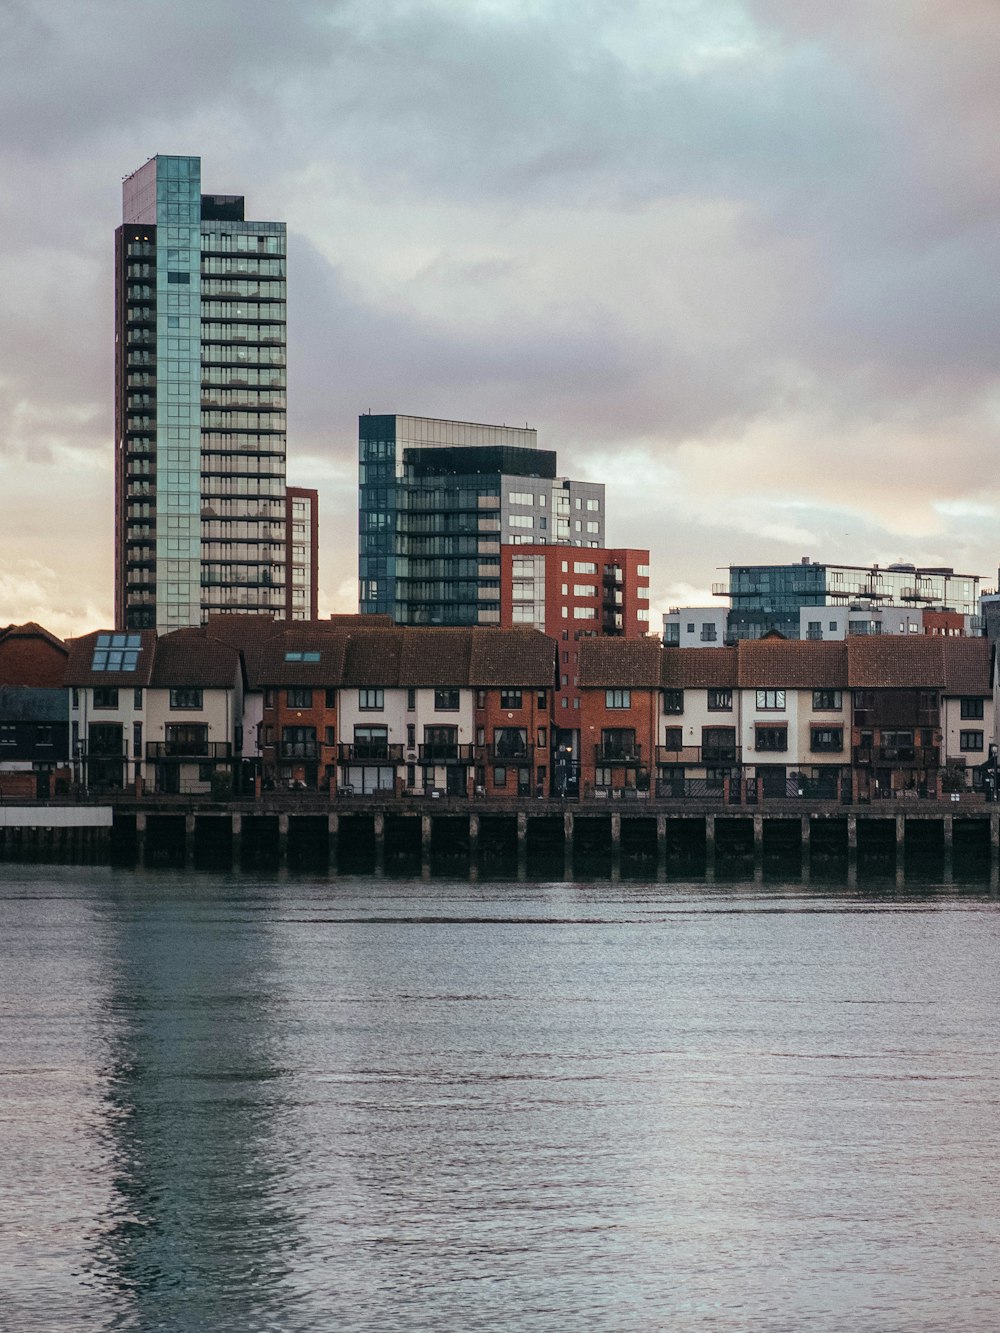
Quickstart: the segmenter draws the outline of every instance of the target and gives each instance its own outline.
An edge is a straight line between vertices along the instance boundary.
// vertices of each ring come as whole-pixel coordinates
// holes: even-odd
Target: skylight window
[[[300,662],[307,663],[318,663],[321,659],[321,655],[319,651],[290,651],[285,653],[284,658],[285,662],[296,663]]]
[[[137,669],[141,645],[141,636],[136,634],[99,634],[96,639],[92,662],[92,671],[131,672]]]

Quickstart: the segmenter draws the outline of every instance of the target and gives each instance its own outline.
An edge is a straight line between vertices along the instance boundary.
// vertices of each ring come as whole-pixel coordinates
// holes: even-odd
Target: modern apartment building
[[[319,499],[317,490],[288,486],[286,490],[285,524],[286,528],[286,596],[287,620],[318,620],[318,571]]]
[[[557,477],[555,452],[538,449],[536,432],[532,429],[393,415],[364,415],[359,420],[359,606],[363,613],[387,613],[399,624],[454,626],[500,624],[500,555],[502,546],[553,543],[599,548],[604,546],[604,486]]]
[[[713,594],[730,598],[727,638],[731,641],[760,638],[775,629],[789,639],[800,637],[800,611],[804,608],[843,608],[859,613],[851,618],[863,621],[865,612],[878,612],[887,607],[953,612],[965,617],[978,614],[978,575],[957,574],[949,567],[919,568],[909,564],[854,566],[817,563],[806,557],[799,564],[781,565],[729,566],[729,582],[714,584]],[[822,632],[822,615],[805,618],[815,620]]]
[[[202,193],[199,157],[157,155],[123,181],[123,222],[116,232],[115,385],[115,617],[118,630],[154,629],[158,632],[202,623],[213,610],[286,614],[286,228],[283,222],[245,220],[243,196]]]

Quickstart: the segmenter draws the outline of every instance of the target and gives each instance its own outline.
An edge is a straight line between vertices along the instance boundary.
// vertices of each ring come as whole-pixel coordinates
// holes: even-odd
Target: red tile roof
[[[148,686],[151,678],[157,637],[155,630],[129,631],[140,638],[140,646],[136,669],[132,671],[93,670],[93,659],[98,636],[102,634],[113,636],[117,632],[112,630],[99,630],[70,641],[68,658],[63,684],[73,687],[129,687],[138,688]]]
[[[819,642],[786,639],[775,637],[756,640],[743,640],[738,643],[738,680],[741,688],[843,688],[847,686],[847,656],[845,642]]]
[[[711,648],[673,648],[664,650],[661,663],[661,682],[666,689],[735,687],[737,683],[737,650],[731,647]]]
[[[661,681],[661,660],[665,652],[659,640],[651,637],[634,640],[595,637],[580,640],[579,683],[581,688],[594,687],[659,688]]]

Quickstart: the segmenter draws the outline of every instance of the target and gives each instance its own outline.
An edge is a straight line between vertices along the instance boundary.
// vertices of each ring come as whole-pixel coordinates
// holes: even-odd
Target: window
[[[547,692],[544,688],[538,691],[537,698],[537,704],[538,708],[543,709],[547,706]]]
[[[319,663],[321,659],[320,651],[289,651],[284,654],[284,660],[288,663]]]
[[[707,710],[712,711],[732,711],[732,690],[728,688],[717,688],[707,690]]]
[[[331,726],[327,726],[325,729],[325,745],[332,747],[335,743],[335,727]]]
[[[495,766],[493,770],[493,783],[494,787],[502,788],[506,786],[507,780],[507,769],[503,766]]]
[[[822,625],[821,621],[809,621],[807,624],[807,634],[806,636],[808,640],[822,640]]]
[[[596,575],[598,571],[596,563],[590,562],[574,562],[573,569],[574,574],[585,574]]]
[[[169,690],[169,701],[171,710],[200,710],[203,706],[203,692],[201,688],[191,687],[180,687]]]
[[[963,697],[960,702],[960,715],[962,719],[983,719],[984,715],[984,701],[980,698]]]
[[[977,730],[962,730],[960,733],[960,750],[966,752],[982,752],[984,748],[984,732]]]
[[[813,690],[813,711],[839,711],[842,707],[842,692],[838,690],[823,689],[825,690]]]
[[[780,711],[785,709],[785,691],[774,689],[756,690],[756,706],[759,711]]]
[[[16,744],[16,728],[14,724],[0,724],[0,745],[12,746]]]
[[[282,728],[281,747],[281,758],[315,758],[317,754],[317,738],[316,727],[294,726]]]
[[[381,711],[384,707],[384,690],[379,688],[360,688],[359,693],[359,711]]]
[[[133,723],[133,754],[135,758],[141,758],[142,752],[142,733],[143,729],[141,721]]]
[[[435,688],[434,693],[434,711],[458,711],[460,706],[460,692],[458,688],[449,687],[447,688]]]
[[[133,707],[137,710],[141,710],[143,705],[143,691],[141,687],[133,689]]]
[[[527,515],[520,515],[510,514],[508,520],[510,528],[532,528],[534,524],[533,516]]]
[[[578,583],[573,585],[573,595],[577,597],[597,597],[597,589],[596,585],[586,584],[580,584]]]
[[[587,607],[575,606],[573,610],[573,618],[579,620],[596,620],[597,616],[597,611],[596,607]]]
[[[528,753],[527,730],[522,728],[503,727],[494,729],[494,753],[497,758],[506,759],[523,759]]]
[[[703,642],[717,642],[717,628],[715,624],[711,622],[703,622],[701,629],[700,640]]]
[[[755,746],[758,751],[782,752],[787,750],[787,727],[781,726],[768,726],[764,727],[758,726],[755,730]]]
[[[547,744],[547,729],[541,726],[537,731],[537,744],[539,748],[545,748]]]
[[[664,748],[670,751],[679,752],[683,747],[683,729],[680,727],[666,727],[664,735]]]
[[[416,705],[416,689],[410,686],[407,690],[407,711],[415,711]]]
[[[591,498],[586,500],[586,509],[590,512],[597,512],[600,508],[600,501],[597,499]]]
[[[183,723],[185,724],[167,724],[165,728],[165,738],[166,754],[173,756],[186,756],[193,757],[206,755],[208,743],[208,724]]]
[[[508,503],[526,506],[534,506],[534,494],[529,492],[510,492],[508,495]]]
[[[631,703],[630,690],[624,689],[608,689],[606,692],[606,707],[609,709],[630,709]]]
[[[126,672],[136,670],[141,647],[141,636],[134,634],[99,634],[96,639],[92,660],[92,671],[119,671]]]
[[[831,752],[843,752],[843,727],[830,727],[816,728],[811,728],[810,741],[811,751],[816,753]]]
[[[521,689],[511,689],[501,689],[500,694],[500,703],[502,708],[511,710],[520,709],[522,706],[522,693]]]
[[[663,709],[666,714],[682,714],[684,710],[684,694],[683,690],[673,689],[667,689],[663,691]]]
[[[702,757],[704,763],[733,763],[736,759],[736,732],[734,727],[707,727],[702,729]]]
[[[621,760],[637,758],[638,754],[635,738],[635,730],[631,728],[602,729],[601,758],[607,761]]]
[[[300,709],[312,708],[312,690],[308,688],[296,687],[287,689],[286,699],[288,708]]]
[[[95,687],[93,693],[93,705],[95,709],[118,709],[118,689],[113,687]]]
[[[336,688],[327,688],[325,691],[325,708],[336,708]]]
[[[79,709],[80,704],[79,701],[79,689],[76,687],[72,687],[72,709]]]

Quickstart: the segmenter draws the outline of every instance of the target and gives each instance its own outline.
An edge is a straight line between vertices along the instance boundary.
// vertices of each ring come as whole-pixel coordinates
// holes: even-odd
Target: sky
[[[356,417],[367,410],[535,426],[540,447],[558,450],[560,474],[607,483],[607,542],[651,549],[653,615],[677,604],[708,604],[721,565],[800,560],[948,565],[996,584],[1000,489],[993,477],[1000,412],[1000,274],[999,5],[992,0],[541,0],[0,0],[0,624],[33,618],[63,636],[110,624],[113,604],[113,233],[121,218],[120,180],[156,153],[201,155],[203,190],[246,195],[248,217],[288,222],[289,482],[320,489],[320,612],[356,610]]]

